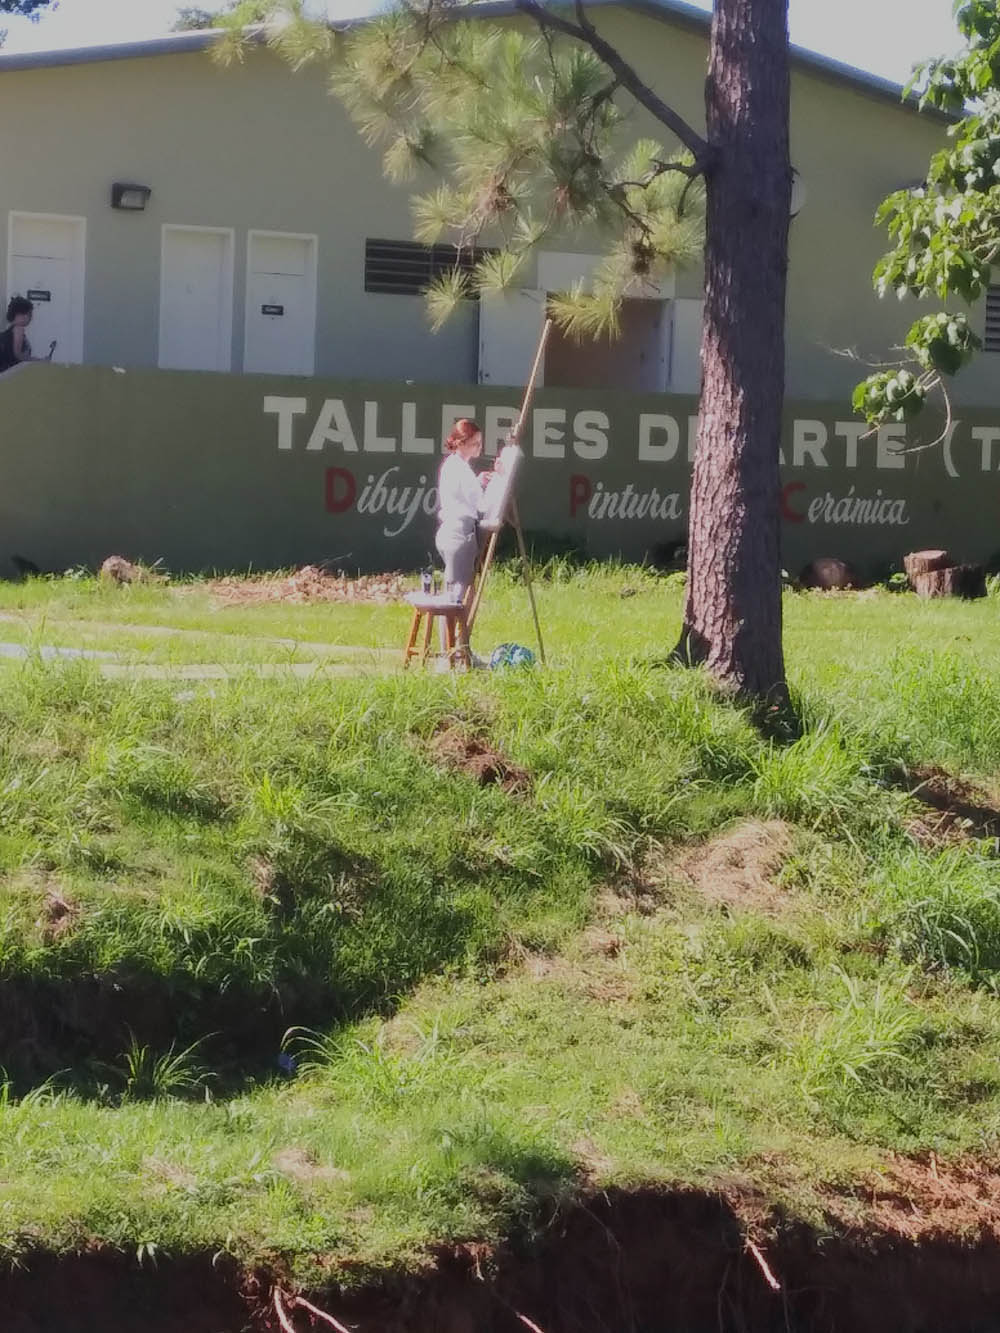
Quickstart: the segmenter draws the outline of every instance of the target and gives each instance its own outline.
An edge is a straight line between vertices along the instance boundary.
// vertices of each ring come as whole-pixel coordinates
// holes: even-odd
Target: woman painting
[[[483,492],[492,474],[488,471],[477,475],[471,466],[472,460],[480,456],[483,445],[481,430],[477,423],[468,419],[459,419],[445,441],[447,455],[440,468],[438,485],[439,523],[435,541],[436,547],[444,562],[446,594],[453,600],[462,601],[472,582],[479,548],[477,527],[483,504]]]

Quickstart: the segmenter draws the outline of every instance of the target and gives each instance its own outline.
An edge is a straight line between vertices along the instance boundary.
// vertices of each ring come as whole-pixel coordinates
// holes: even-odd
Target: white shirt
[[[483,489],[479,479],[469,463],[456,452],[449,455],[443,462],[440,468],[438,490],[438,507],[440,531],[443,535],[464,539],[472,534],[482,509]]]

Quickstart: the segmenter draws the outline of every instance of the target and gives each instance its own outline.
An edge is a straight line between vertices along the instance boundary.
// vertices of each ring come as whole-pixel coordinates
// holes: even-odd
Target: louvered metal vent
[[[470,271],[486,252],[467,247],[460,250],[454,246],[445,244],[429,246],[413,242],[367,239],[365,247],[365,263],[364,286],[366,292],[404,295],[419,295],[437,276],[451,271],[457,266],[464,271]]]
[[[1000,285],[992,285],[987,288],[984,345],[985,350],[989,352],[1000,352]]]

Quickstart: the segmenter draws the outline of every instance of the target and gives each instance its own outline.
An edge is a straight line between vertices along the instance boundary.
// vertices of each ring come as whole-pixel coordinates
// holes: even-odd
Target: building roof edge
[[[0,70],[47,68],[205,51],[219,38],[219,31],[211,29],[169,34],[161,37],[95,46],[28,52],[0,53]],[[793,46],[790,51],[793,66],[915,111],[918,107],[916,98],[904,98],[901,86],[889,80],[803,48]],[[627,7],[661,21],[708,33],[711,23],[711,14],[683,0],[588,0],[588,8]],[[504,17],[518,12],[514,0],[480,0],[469,5],[469,10],[482,17]],[[365,19],[353,19],[333,24],[338,28],[349,27]]]

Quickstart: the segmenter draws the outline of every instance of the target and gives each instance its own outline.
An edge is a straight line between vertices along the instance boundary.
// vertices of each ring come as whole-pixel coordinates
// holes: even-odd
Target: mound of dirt
[[[792,829],[781,821],[748,821],[685,853],[669,867],[671,875],[690,885],[710,903],[728,907],[749,907],[766,912],[777,912],[782,906],[787,895],[776,880],[793,847]]]
[[[282,577],[268,576],[249,578],[231,576],[209,581],[207,587],[212,594],[226,605],[243,605],[267,602],[289,602],[293,603],[322,602],[390,603],[402,600],[409,589],[407,576],[400,573],[389,573],[351,578],[340,572],[329,572],[316,565],[306,565],[290,575]]]
[[[143,581],[143,571],[138,565],[119,555],[111,555],[105,559],[100,567],[99,576],[104,581],[125,585]]]
[[[927,768],[912,772],[906,784],[912,797],[925,808],[907,822],[907,830],[918,843],[931,847],[960,842],[970,838],[997,839],[1000,835],[1000,812],[989,795],[966,781],[939,768]]]
[[[72,928],[79,914],[79,905],[67,897],[55,887],[47,892],[42,908],[42,912],[38,923],[46,943],[51,944]]]
[[[446,723],[435,732],[429,743],[429,751],[435,762],[452,771],[462,772],[483,786],[496,785],[511,793],[526,791],[530,785],[530,776],[525,769],[515,764],[489,743],[483,735],[456,723]]]

